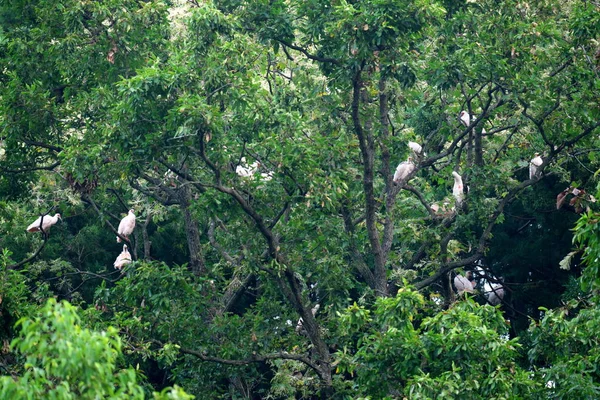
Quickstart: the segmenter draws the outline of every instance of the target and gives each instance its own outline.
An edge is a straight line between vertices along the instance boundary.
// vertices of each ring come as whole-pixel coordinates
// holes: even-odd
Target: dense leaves
[[[141,381],[159,391],[176,384],[201,398],[460,398],[569,398],[579,385],[583,397],[595,398],[599,380],[592,371],[597,288],[599,280],[596,190],[600,123],[598,72],[599,8],[594,2],[558,1],[294,1],[35,1],[0,5],[0,246],[3,250],[0,290],[4,373],[20,378],[3,378],[17,394],[26,382],[39,390],[56,390],[56,396],[144,396]],[[115,242],[116,226],[131,208],[138,222],[128,244],[133,261],[120,272],[111,266],[123,247]],[[23,232],[40,214],[56,212],[64,217],[47,236]],[[392,181],[396,166],[410,157],[416,168],[401,182]],[[460,296],[452,283],[459,274],[474,285],[472,294]],[[453,171],[465,181],[462,205],[455,201]],[[529,176],[529,162],[539,152],[543,160],[537,175]],[[493,288],[503,287],[499,307],[490,306]],[[73,307],[45,301],[54,296],[72,302]],[[407,142],[419,142],[424,151],[412,152]],[[469,115],[469,125],[458,121],[461,110]],[[137,364],[146,378],[126,367]],[[20,328],[26,334],[8,346]],[[77,358],[64,352],[77,345]],[[102,369],[92,382],[86,374]],[[47,347],[33,350],[32,340]]]

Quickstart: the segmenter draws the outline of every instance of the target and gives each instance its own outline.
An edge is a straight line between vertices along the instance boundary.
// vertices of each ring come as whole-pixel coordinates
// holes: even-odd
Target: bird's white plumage
[[[26,228],[26,231],[31,232],[36,232],[40,231],[40,224],[43,230],[43,231],[47,233],[51,226],[57,223],[60,218],[61,220],[61,215],[57,213],[53,216],[45,215],[43,217],[43,222],[41,216],[38,218]]]
[[[296,332],[300,332],[302,329],[303,325],[303,321],[302,316],[298,321],[297,325],[296,326]],[[311,312],[313,316],[314,317],[320,308],[320,304],[316,304],[311,310]]]
[[[259,165],[260,165],[258,161],[256,161],[249,166],[246,163],[246,158],[242,157],[240,161],[242,163],[236,167],[236,172],[239,176],[244,177],[252,177],[258,170]]]
[[[462,295],[464,292],[473,293],[473,284],[465,277],[459,274],[454,279],[454,284],[457,290],[459,295]]]
[[[117,230],[118,234],[127,238],[133,231],[135,227],[136,219],[135,214],[134,216],[133,210],[129,210],[128,215],[121,220]],[[117,242],[119,243],[121,242],[121,238],[117,235]]]
[[[131,256],[128,250],[127,245],[124,245],[123,248],[122,252],[119,254],[114,263],[114,267],[117,269],[121,270],[125,265],[131,263]]]
[[[422,146],[416,142],[410,141],[408,143],[409,148],[413,151],[416,156],[420,156],[422,152]]]
[[[414,170],[415,166],[410,157],[409,158],[408,160],[401,163],[397,166],[393,179],[393,183],[398,183],[405,180]]]
[[[452,174],[454,178],[453,195],[455,197],[456,201],[456,205],[459,206],[461,205],[464,199],[464,188],[462,178],[456,171],[453,171]]]
[[[469,113],[463,110],[463,111],[460,112],[459,117],[460,121],[464,126],[468,127],[470,124],[470,117]]]
[[[540,157],[539,153],[535,153],[534,158],[530,160],[529,171],[529,179],[533,179],[538,176],[539,176],[540,170],[539,166],[540,167],[543,163],[543,159]]]
[[[486,294],[487,299],[490,304],[494,305],[498,305],[501,303],[504,296],[504,289],[502,285],[497,283],[498,284],[495,284],[491,285],[491,291]]]

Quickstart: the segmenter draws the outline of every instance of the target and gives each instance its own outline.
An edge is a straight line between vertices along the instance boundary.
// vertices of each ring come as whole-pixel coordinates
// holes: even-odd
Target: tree
[[[66,302],[60,303],[50,299],[41,311],[41,317],[31,319],[23,318],[16,324],[22,328],[19,337],[12,343],[26,359],[24,375],[17,379],[7,376],[2,376],[2,397],[18,399],[24,398],[89,399],[101,398],[120,399],[144,399],[144,389],[137,383],[136,372],[133,368],[116,371],[116,363],[121,353],[121,343],[116,328],[111,328],[102,332],[95,332],[80,326],[80,320],[73,306]],[[154,394],[155,399],[193,399],[178,387]]]
[[[545,390],[541,377],[531,385],[524,370],[537,366],[518,357],[516,337],[528,329],[528,317],[544,318],[537,306],[556,307],[569,276],[580,273],[577,261],[571,273],[559,271],[559,262],[571,249],[568,233],[556,239],[555,231],[573,225],[578,208],[555,210],[555,198],[567,185],[590,191],[597,162],[595,151],[599,126],[597,67],[593,62],[599,31],[597,6],[591,3],[557,2],[372,1],[335,3],[316,1],[296,2],[222,1],[168,5],[158,2],[37,3],[2,6],[3,34],[0,55],[7,66],[0,74],[4,158],[0,164],[7,177],[24,176],[24,181],[4,177],[1,184],[11,189],[6,220],[16,227],[29,209],[66,208],[62,242],[51,235],[38,263],[41,280],[59,280],[69,286],[63,296],[78,294],[82,306],[94,304],[101,311],[92,321],[120,326],[131,344],[131,359],[152,358],[172,380],[200,395],[211,381],[212,396],[333,396],[356,384],[365,396],[426,395],[447,384],[454,395],[475,389],[485,397],[499,381],[508,396]],[[497,382],[482,379],[492,368],[480,365],[467,386],[457,384],[467,378],[446,354],[440,362],[412,360],[410,366],[384,356],[398,346],[427,353],[446,339],[458,347],[467,331],[494,345],[489,358],[501,366]],[[457,305],[451,277],[466,271],[475,272],[480,293],[503,275],[507,294],[502,308],[511,322],[511,340],[504,341],[498,313],[470,302]],[[120,250],[114,242],[115,224],[130,207],[140,211],[131,251],[137,262],[118,277],[105,270]],[[384,339],[382,358],[368,359],[396,309],[385,311],[386,304],[419,297],[402,289],[411,285],[429,300],[419,313],[402,313],[400,334]],[[425,153],[415,156],[415,170],[399,185],[392,180],[395,166],[412,154],[407,141],[419,141]],[[462,207],[453,203],[452,171],[460,173],[469,189]],[[339,328],[357,308],[374,318],[342,334]],[[26,236],[15,234],[5,241],[20,259],[27,259]],[[389,364],[400,372],[391,385],[378,387],[374,378]],[[542,173],[530,179],[526,171],[535,151],[543,154]],[[453,320],[466,322],[453,338],[438,332]],[[477,357],[474,349],[459,356],[470,369]],[[60,253],[61,242],[76,243],[80,252]],[[369,364],[358,368],[336,368],[340,360]],[[464,109],[471,117],[466,127],[457,118]],[[594,208],[590,197],[578,199]],[[36,204],[27,187],[41,200]]]

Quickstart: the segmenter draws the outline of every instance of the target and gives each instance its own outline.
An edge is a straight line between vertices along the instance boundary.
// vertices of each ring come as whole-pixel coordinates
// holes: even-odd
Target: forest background
[[[600,258],[597,172],[600,168],[600,4],[594,1],[388,0],[340,1],[302,0],[146,1],[132,0],[15,0],[0,2],[0,319],[2,398],[146,398],[400,398],[574,398],[600,398],[598,297]],[[126,239],[133,262],[118,271],[112,266],[123,247],[115,239],[119,222],[131,208],[136,216],[136,230]],[[39,216],[63,216],[46,234],[24,231]],[[472,293],[457,294],[456,276],[471,276],[476,285]],[[395,167],[410,158],[415,167],[404,180],[393,181]],[[453,193],[453,171],[461,175],[465,187],[460,204]],[[504,291],[499,306],[489,304],[493,286]],[[528,170],[536,152],[544,162],[532,176]],[[422,145],[421,153],[409,149],[408,141]],[[460,123],[461,110],[469,114],[469,124]]]

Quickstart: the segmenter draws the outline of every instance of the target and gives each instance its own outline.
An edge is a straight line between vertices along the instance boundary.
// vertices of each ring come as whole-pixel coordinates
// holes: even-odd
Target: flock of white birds
[[[420,160],[422,156],[426,156],[421,145],[413,141],[409,141],[408,146],[412,152],[406,161],[401,162],[397,167],[393,177],[393,182],[398,185],[403,185],[407,183],[415,171],[417,167],[412,159]],[[465,193],[463,181],[461,176],[457,171],[453,171],[452,174],[454,181],[452,192],[455,202],[454,207],[450,208],[450,203],[445,201],[442,206],[432,203],[431,208],[434,213],[448,215],[448,213],[454,214],[457,210],[461,208],[465,197]],[[504,297],[504,288],[500,283],[486,284],[484,288],[486,297],[488,302],[493,305],[499,305]],[[454,285],[459,295],[465,293],[473,293],[476,283],[470,271],[467,274],[469,278],[463,276],[459,274],[454,279]],[[535,153],[529,164],[529,179],[539,178],[541,175],[543,160],[539,153]],[[471,123],[471,115],[466,111],[461,111],[459,115],[459,120],[465,127],[469,127]],[[487,132],[482,128],[482,134]]]
[[[41,232],[47,235],[51,227],[58,222],[59,218],[62,220],[61,215],[57,213],[54,216],[44,215],[38,218],[26,228],[27,232]],[[121,220],[117,230],[118,235],[117,238],[117,243],[121,242],[121,236],[129,241],[129,235],[131,235],[135,227],[136,222],[136,218],[133,210],[129,210],[128,215]],[[124,243],[122,251],[117,257],[113,265],[116,269],[121,270],[126,265],[132,262],[131,254],[129,253],[127,245]]]
[[[417,169],[412,159],[420,160],[421,156],[426,156],[421,145],[409,140],[408,145],[414,155],[408,157],[407,161],[401,162],[397,167],[392,180],[396,184],[404,184],[410,180],[411,174]],[[61,219],[61,215],[57,213],[53,216],[46,215],[41,216],[27,227],[27,232],[36,232],[41,231],[47,235],[51,227]],[[128,215],[121,220],[117,230],[117,242],[121,243],[121,237],[128,239],[135,227],[136,218],[133,210],[129,210]],[[462,177],[458,172],[453,171],[454,184],[452,192],[455,202],[452,212],[461,207],[465,196]],[[454,283],[459,295],[465,292],[473,292],[475,281],[468,279],[458,274],[454,279]],[[486,296],[489,302],[494,305],[500,304],[504,296],[504,288],[499,284],[492,284]],[[260,165],[257,161],[247,167],[245,158],[242,158],[242,165],[237,165],[236,172],[240,177],[251,177],[257,173]],[[543,160],[538,152],[534,156],[529,165],[529,178],[533,179],[540,176]],[[120,270],[132,261],[131,255],[126,244],[124,244],[122,251],[115,260],[114,267]],[[442,206],[433,203],[430,208],[436,213],[441,212],[445,213],[449,212],[449,202],[444,202]],[[458,118],[464,126],[469,127],[471,120],[469,113],[462,110]],[[272,179],[272,173],[262,173],[261,178],[265,181]]]

